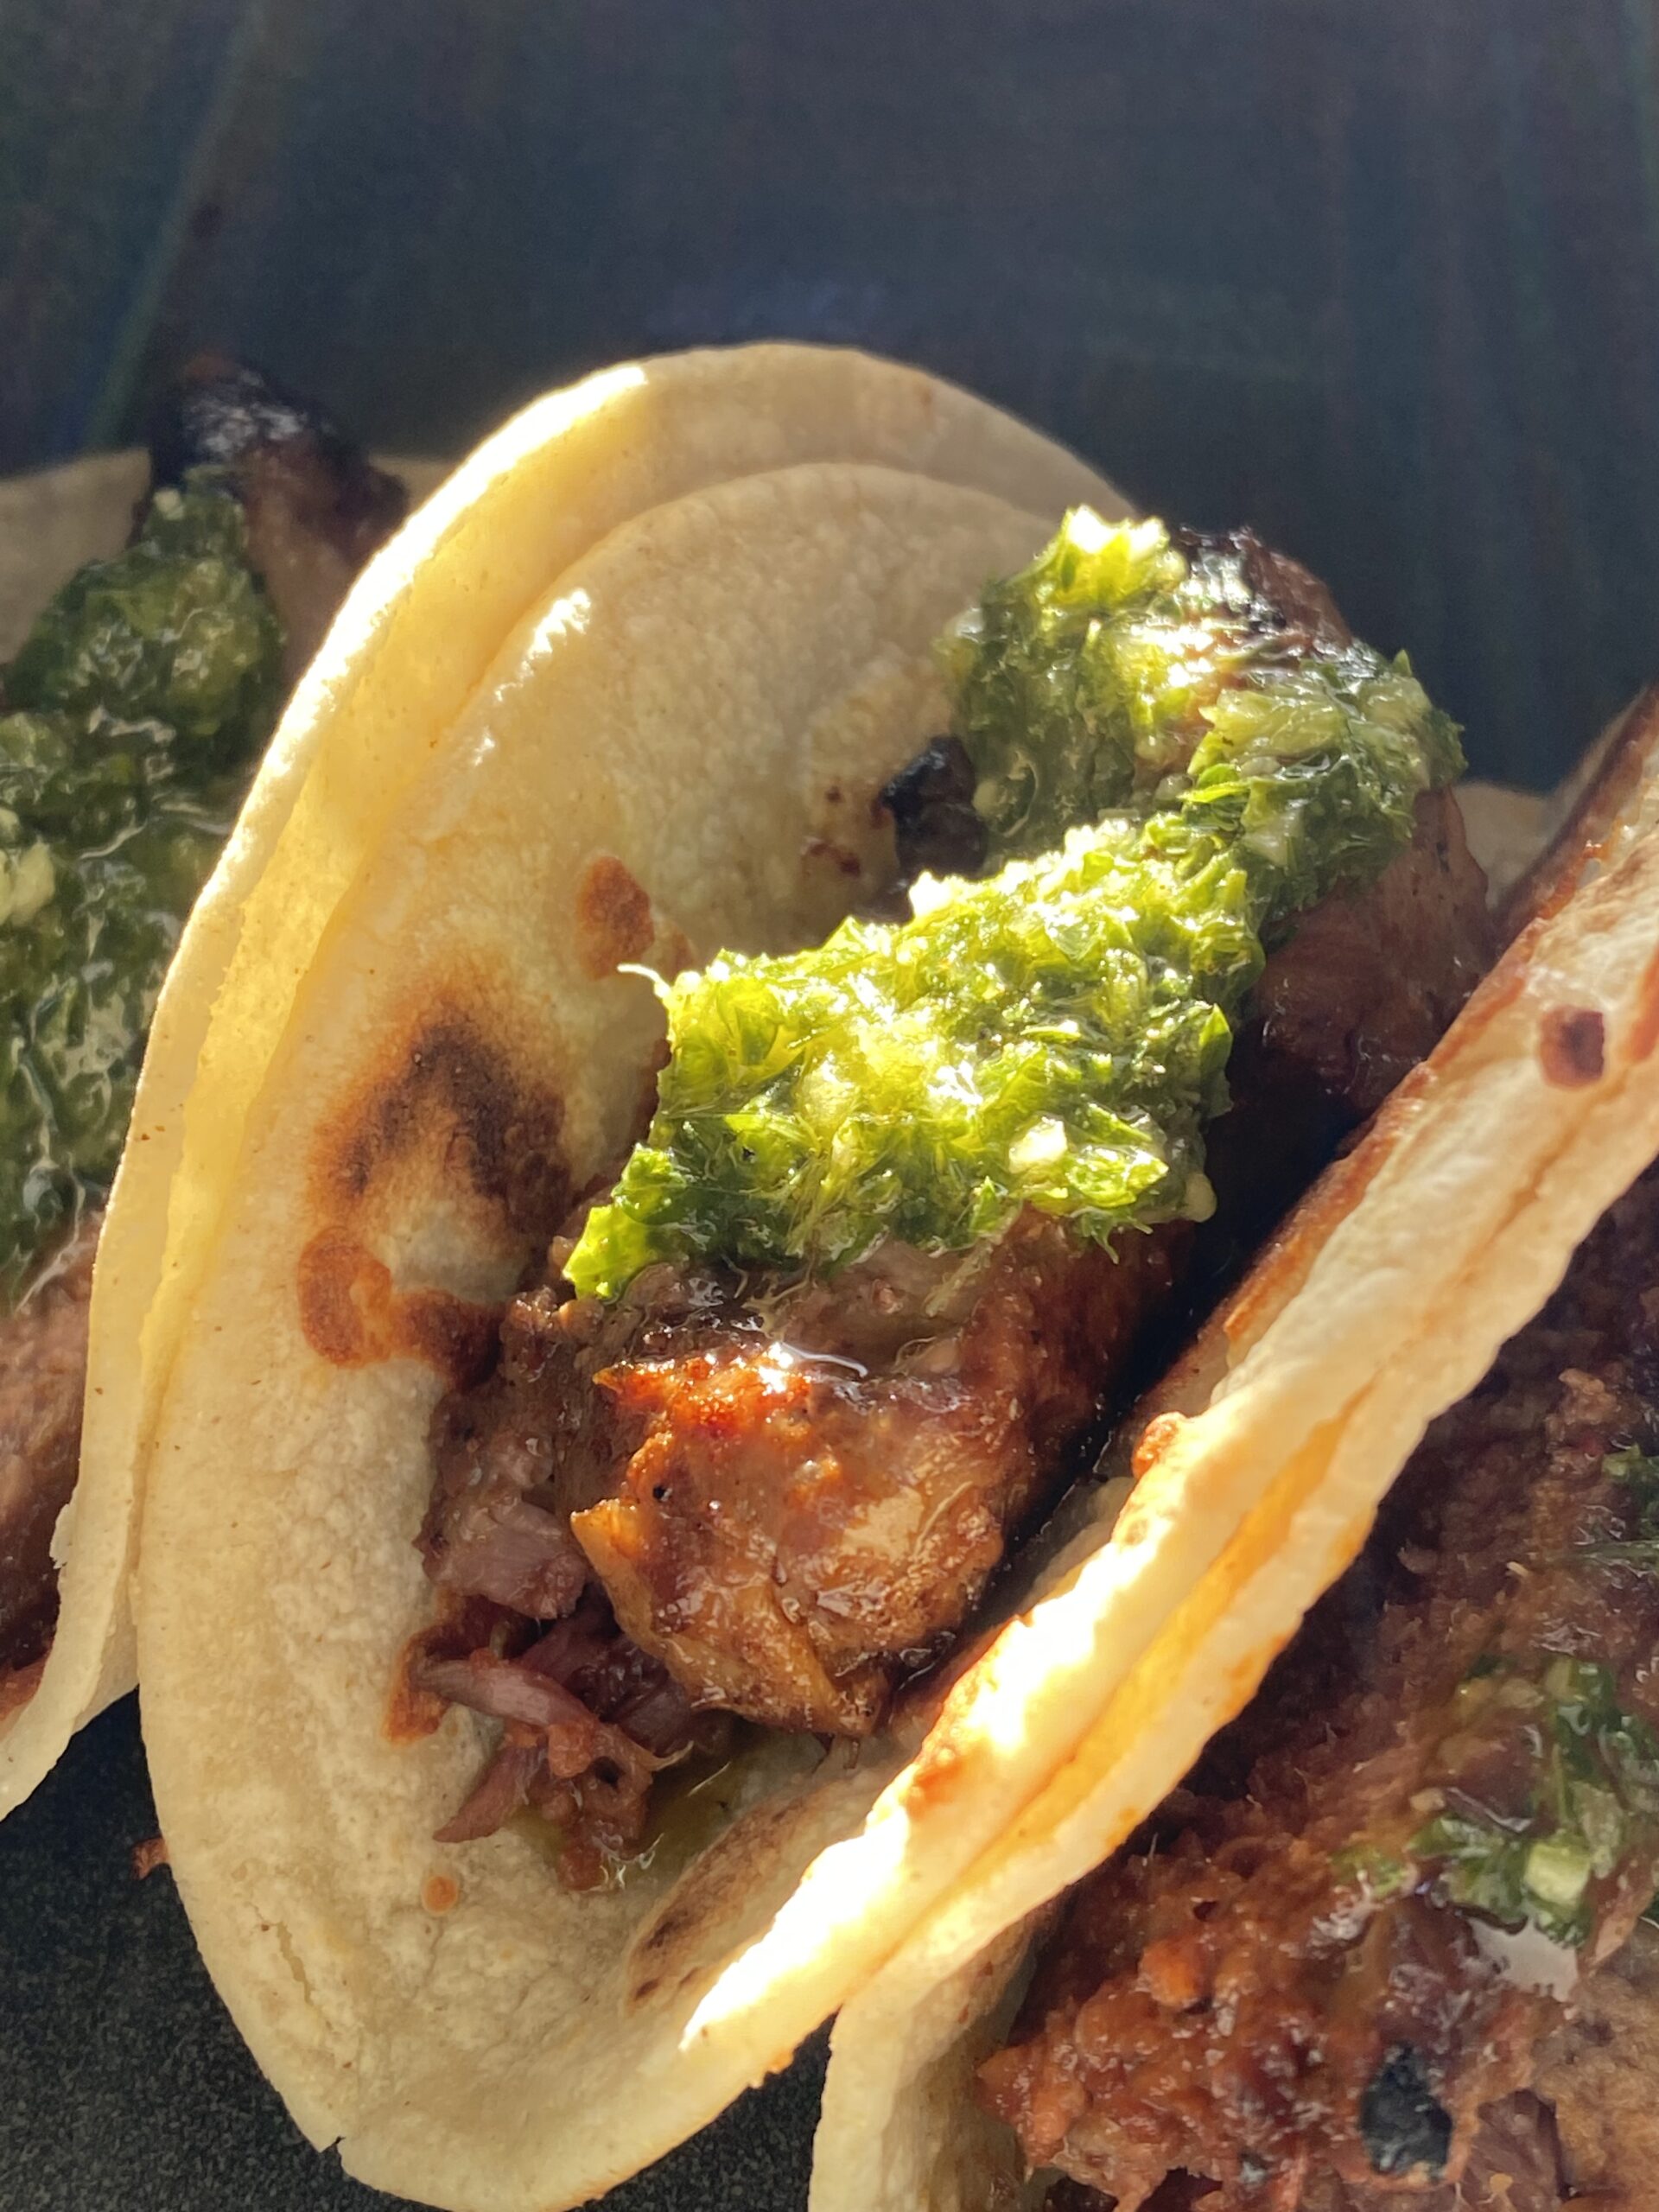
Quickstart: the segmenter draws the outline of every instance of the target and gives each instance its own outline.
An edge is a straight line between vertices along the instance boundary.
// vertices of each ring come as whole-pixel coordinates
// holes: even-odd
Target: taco
[[[246,367],[204,357],[167,396],[157,415],[149,456],[107,455],[6,487],[0,504],[0,984],[6,1031],[0,1153],[0,1815],[29,1793],[80,1723],[132,1684],[132,1637],[124,1596],[131,1518],[124,1502],[93,1487],[69,1507],[78,1473],[94,1259],[105,1203],[128,1125],[148,1024],[187,913],[215,862],[285,693],[314,650],[358,568],[404,518],[404,486],[365,461],[322,416]],[[43,609],[44,586],[70,576]]]
[[[181,1047],[150,1060],[183,1111],[140,1357],[111,1344],[98,1381],[125,1414],[145,1492],[139,1631],[146,1740],[174,1870],[219,1990],[303,2129],[374,2185],[454,2207],[572,2204],[637,2169],[789,2053],[1042,1787],[1085,1714],[1047,1648],[1016,1636],[907,1772],[944,1663],[961,1664],[1014,1540],[1046,1511],[1151,1350],[1214,1294],[1268,1222],[1435,1042],[1490,961],[1493,926],[1451,792],[1459,744],[1408,668],[1356,642],[1320,585],[1256,541],[1133,523],[1077,463],[903,371],[855,372],[961,419],[954,477],[828,444],[798,385],[778,390],[769,464],[743,474],[698,410],[755,422],[753,354],[620,372],[636,410],[678,379],[689,392],[652,463],[568,397],[543,405],[565,427],[533,490],[509,441],[428,509],[456,527],[392,549],[371,628],[351,604],[274,755],[302,765],[232,942],[189,939],[169,990]],[[549,543],[547,498],[568,476],[594,512],[620,480],[608,529]],[[439,690],[428,671],[466,621],[469,671]],[[771,349],[779,378],[836,358]],[[1032,1724],[1009,1737],[997,1700],[1017,1689]],[[462,527],[487,485],[497,518]]]
[[[715,478],[819,454],[868,459],[1004,488],[1027,481],[1048,499],[1100,487],[1033,434],[936,381],[835,353],[756,347],[736,356],[687,356],[652,373],[623,367],[527,411],[474,459],[465,486],[403,538],[302,690],[195,923],[193,994],[156,1003],[179,926],[229,826],[282,695],[309,662],[355,569],[403,516],[403,493],[317,414],[251,372],[212,359],[199,363],[161,410],[152,442],[150,499],[129,551],[76,577],[26,637],[12,600],[35,612],[41,572],[118,544],[125,512],[144,490],[129,456],[108,456],[9,488],[0,515],[0,586],[18,653],[7,671],[8,730],[29,738],[5,792],[26,854],[35,814],[54,805],[47,842],[64,841],[61,779],[39,753],[44,709],[73,740],[86,803],[127,809],[143,832],[97,865],[130,887],[135,854],[174,871],[162,890],[140,885],[147,937],[118,1010],[99,1007],[99,1065],[80,1065],[86,1011],[48,995],[43,1014],[67,1033],[35,1047],[30,975],[17,981],[11,1077],[14,1135],[4,1170],[20,1233],[7,1252],[7,1302],[21,1296],[0,1365],[0,1813],[29,1794],[82,1721],[133,1683],[132,1637],[124,1593],[137,1526],[131,1424],[143,1414],[137,1399],[100,1386],[81,1421],[86,1335],[164,1325],[149,1310],[163,1249],[181,1099],[242,911],[296,800],[321,715],[348,684],[361,745],[336,753],[302,808],[332,807],[327,831],[310,830],[298,880],[276,866],[264,889],[289,929],[303,934],[396,777],[390,762],[411,685],[438,716],[465,691],[544,575],[642,504]],[[139,1100],[115,1233],[96,1234],[152,1013],[159,1040]],[[41,907],[34,936],[86,925],[101,884]],[[377,663],[394,621],[404,689],[388,707]],[[75,1132],[40,1140],[44,1118],[64,1123],[75,1084]],[[141,778],[137,797],[99,791],[130,771]],[[457,594],[441,595],[458,553],[467,566]],[[8,936],[27,969],[33,939]],[[169,712],[190,725],[175,748]]]
[[[1659,1884],[1659,1601],[1655,1314],[1659,1313],[1659,690],[1625,717],[1563,841],[1517,893],[1517,938],[1440,1046],[1279,1236],[1249,1282],[1115,1439],[1100,1514],[1111,1533],[1030,1617],[1030,1630],[1065,1644],[1116,1630],[1090,1730],[994,1848],[840,2015],[815,2160],[814,2207],[990,2207],[1020,2200],[1097,2207],[1546,2208],[1650,2202],[1659,1946],[1647,1916]],[[1133,1591],[1164,1552],[1181,1594],[1139,1623]]]

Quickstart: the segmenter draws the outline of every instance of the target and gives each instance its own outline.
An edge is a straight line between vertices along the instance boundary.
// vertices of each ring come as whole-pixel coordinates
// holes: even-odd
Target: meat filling
[[[56,1576],[51,1553],[53,1529],[72,1492],[79,1463],[88,1309],[98,1223],[87,1223],[59,1255],[56,1267],[27,1304],[0,1330],[0,1713],[28,1692],[49,1642],[55,1615]]]
[[[1505,1348],[1481,1389],[1436,1424],[1394,1490],[1363,1556],[1314,1611],[1254,1702],[1133,1844],[1072,1895],[1007,2045],[982,2068],[981,2101],[1015,2128],[1032,2167],[1053,2166],[1128,2211],[1177,2201],[1231,2208],[1370,2207],[1405,2191],[1424,2205],[1552,2206],[1617,2186],[1618,2149],[1606,2112],[1623,2073],[1615,2042],[1651,2055],[1659,2030],[1659,1979],[1641,1916],[1659,1883],[1659,1172],[1652,1173],[1604,1217],[1545,1313]]]
[[[374,467],[327,416],[250,367],[213,354],[194,361],[162,402],[150,434],[152,488],[179,482],[192,467],[211,466],[225,470],[245,513],[250,558],[283,626],[285,677],[295,683],[314,656],[356,574],[404,518],[408,499],[402,483]]]
[[[1217,1220],[1122,1236],[1112,1254],[1030,1212],[993,1246],[936,1257],[890,1243],[828,1282],[790,1287],[666,1266],[646,1270],[614,1306],[568,1297],[556,1242],[547,1278],[508,1308],[497,1371],[480,1388],[443,1402],[434,1421],[436,1481],[422,1540],[429,1574],[443,1591],[488,1599],[539,1622],[559,1621],[598,1584],[622,1634],[676,1685],[694,1712],[716,1707],[772,1726],[858,1738],[879,1726],[896,1683],[935,1657],[976,1607],[1014,1529],[1052,1499],[1108,1398],[1122,1389],[1156,1327],[1182,1317],[1443,1030],[1484,967],[1489,947],[1483,884],[1448,796],[1422,799],[1414,842],[1370,889],[1327,900],[1270,961],[1235,1059],[1234,1108],[1213,1129]]]

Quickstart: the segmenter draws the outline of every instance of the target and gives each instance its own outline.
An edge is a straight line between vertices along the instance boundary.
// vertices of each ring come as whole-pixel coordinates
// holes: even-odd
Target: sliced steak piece
[[[1018,2133],[1034,2167],[1054,2164],[1130,2211],[1158,2197],[1170,2175],[1210,2183],[1213,2207],[1554,2204],[1580,2188],[1603,2189],[1635,2097],[1613,2044],[1659,2050],[1659,1980],[1652,1969],[1596,1968],[1626,1943],[1659,1883],[1659,1170],[1625,1197],[1586,1242],[1556,1299],[1505,1349],[1482,1388],[1432,1428],[1387,1503],[1363,1556],[1311,1615],[1249,1709],[1135,1841],[1074,1893],[1007,2048],[986,2062],[981,2094]],[[1479,2194],[1481,2171],[1511,2175],[1510,2196]]]

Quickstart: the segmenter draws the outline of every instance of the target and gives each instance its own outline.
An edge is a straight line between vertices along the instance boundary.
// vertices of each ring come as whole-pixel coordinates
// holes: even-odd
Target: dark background
[[[386,447],[451,451],[549,381],[639,351],[772,334],[861,341],[961,377],[1077,444],[1142,499],[1199,522],[1249,519],[1330,575],[1357,624],[1379,645],[1408,645],[1433,688],[1466,722],[1479,768],[1547,783],[1603,717],[1659,665],[1659,31],[1649,0],[0,0],[0,474],[132,435],[158,376],[205,341],[246,352]]]
[[[1143,501],[1196,522],[1249,521],[1328,575],[1359,627],[1382,645],[1408,645],[1484,772],[1544,785],[1659,660],[1659,19],[1644,0],[0,0],[0,474],[134,436],[158,379],[204,343],[248,353],[385,448],[453,452],[540,386],[638,351],[772,334],[859,341],[950,372],[1069,439]],[[276,2212],[370,2203],[294,2137],[206,1988],[167,1875],[134,1884],[127,1853],[152,1827],[130,1707],[100,1722],[0,1836],[0,2212]],[[635,2212],[788,2212],[804,2199],[812,2061],[616,2201]]]

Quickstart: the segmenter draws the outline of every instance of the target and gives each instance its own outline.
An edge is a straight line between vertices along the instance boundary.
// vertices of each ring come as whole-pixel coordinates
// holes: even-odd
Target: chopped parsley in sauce
[[[1506,1665],[1464,1684],[1465,1701],[1504,1708],[1510,1726],[1519,1726],[1532,1755],[1533,1786],[1526,1815],[1502,1821],[1470,1797],[1438,1813],[1413,1834],[1407,1848],[1414,1859],[1433,1867],[1435,1886],[1447,1900],[1514,1929],[1529,1923],[1555,1942],[1577,1947],[1595,1927],[1593,1885],[1611,1881],[1634,1852],[1652,1851],[1659,1831],[1659,1738],[1643,1720],[1622,1710],[1611,1668],[1561,1655],[1543,1655],[1535,1673]]]
[[[117,556],[86,566],[49,604],[0,680],[0,996],[5,1013],[4,1059],[0,1070],[0,1301],[14,1304],[66,1230],[107,1192],[124,1141],[149,1021],[183,924],[228,832],[280,700],[282,630],[248,560],[241,505],[207,469],[153,498],[136,541]]]
[[[1515,1930],[1529,1925],[1554,1942],[1577,1948],[1595,1932],[1599,1902],[1637,1860],[1659,1852],[1659,1732],[1623,1706],[1615,1668],[1586,1656],[1541,1649],[1534,1653],[1490,1654],[1474,1666],[1453,1694],[1436,1767],[1432,1809],[1396,1848],[1368,1838],[1338,1854],[1338,1872],[1379,1900],[1425,1884],[1449,1903]],[[1577,1543],[1552,1563],[1646,1572],[1659,1567],[1659,1458],[1626,1444],[1601,1457],[1599,1475],[1630,1492],[1627,1536]],[[1468,1779],[1494,1768],[1506,1776],[1500,1813]]]
[[[1031,568],[995,585],[940,645],[953,696],[952,733],[973,760],[992,874],[916,883],[907,922],[846,921],[820,949],[780,957],[724,956],[662,988],[671,1046],[652,1127],[566,1264],[577,1292],[611,1299],[653,1262],[703,1259],[802,1273],[834,1271],[889,1236],[939,1252],[995,1236],[1027,1205],[1063,1217],[1091,1239],[1211,1211],[1202,1128],[1226,1103],[1225,1069],[1234,1028],[1269,949],[1332,889],[1373,881],[1411,839],[1416,798],[1461,771],[1457,733],[1400,659],[1288,626],[1251,587],[1242,551],[1224,544],[1183,551],[1159,522],[1109,525],[1078,509]]]

